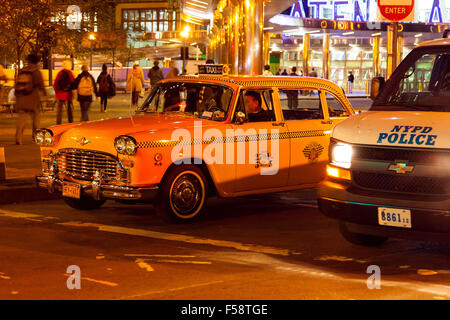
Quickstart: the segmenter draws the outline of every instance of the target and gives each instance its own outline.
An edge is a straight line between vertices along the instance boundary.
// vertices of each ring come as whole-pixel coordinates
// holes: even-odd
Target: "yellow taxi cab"
[[[99,208],[107,199],[137,202],[152,202],[162,217],[171,222],[188,222],[204,215],[208,196],[233,197],[315,187],[325,177],[328,158],[329,135],[336,124],[355,113],[341,88],[329,81],[305,77],[202,75],[186,76],[160,81],[151,91],[145,101],[132,116],[105,120],[60,125],[40,130],[36,135],[36,142],[41,146],[42,172],[37,178],[38,185],[52,192],[60,192],[68,206],[83,210]]]

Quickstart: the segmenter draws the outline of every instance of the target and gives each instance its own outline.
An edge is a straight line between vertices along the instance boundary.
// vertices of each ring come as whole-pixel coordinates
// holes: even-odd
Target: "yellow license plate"
[[[387,208],[383,207],[378,207],[378,219],[379,225],[392,226],[397,227],[408,228],[412,228],[411,221],[411,211],[406,209]]]
[[[80,184],[64,182],[63,185],[62,194],[64,197],[68,197],[73,198],[80,199],[81,195],[81,188]]]

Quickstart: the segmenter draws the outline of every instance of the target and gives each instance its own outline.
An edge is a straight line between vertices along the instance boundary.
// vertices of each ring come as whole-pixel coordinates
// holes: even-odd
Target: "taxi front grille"
[[[126,170],[121,169],[119,161],[111,155],[98,152],[78,149],[68,149],[66,150],[61,150],[56,157],[56,163],[59,172],[77,179],[86,180],[90,181],[94,179],[96,172],[103,172],[103,179],[118,180],[126,180]]]
[[[390,192],[394,192],[430,195],[442,195],[450,193],[449,178],[427,177],[412,176],[395,174],[382,174],[374,172],[369,172],[353,171],[352,176],[356,185],[360,187],[370,189]]]

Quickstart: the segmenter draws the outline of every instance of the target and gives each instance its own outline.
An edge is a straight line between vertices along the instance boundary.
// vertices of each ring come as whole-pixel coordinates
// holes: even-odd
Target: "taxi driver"
[[[254,91],[247,91],[244,96],[245,96],[245,105],[247,113],[248,119],[251,122],[256,122],[271,121],[271,118],[267,112],[267,111],[261,108],[262,102],[261,97],[259,93]]]

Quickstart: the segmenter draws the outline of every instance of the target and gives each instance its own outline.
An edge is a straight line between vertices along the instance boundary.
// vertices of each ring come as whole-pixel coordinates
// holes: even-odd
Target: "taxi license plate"
[[[398,209],[392,208],[378,207],[378,219],[379,225],[391,226],[405,228],[412,228],[411,221],[411,211],[406,209]]]
[[[64,182],[63,185],[62,195],[65,197],[80,199],[81,195],[81,188],[80,184]]]

